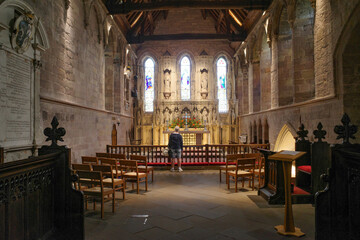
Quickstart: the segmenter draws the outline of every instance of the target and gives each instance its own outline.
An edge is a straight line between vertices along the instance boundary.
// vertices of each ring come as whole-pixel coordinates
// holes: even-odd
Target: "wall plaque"
[[[19,141],[19,145],[31,142],[31,114],[32,110],[31,101],[31,82],[32,77],[31,70],[31,60],[21,57],[9,52],[4,51],[0,51],[0,109],[0,141]]]

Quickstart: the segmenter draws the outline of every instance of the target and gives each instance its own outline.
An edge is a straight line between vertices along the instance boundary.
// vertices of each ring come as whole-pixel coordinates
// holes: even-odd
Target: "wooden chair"
[[[104,186],[113,188],[115,190],[113,191],[122,190],[123,194],[123,199],[125,199],[125,183],[123,179],[114,178],[113,170],[111,165],[93,165],[93,171],[98,171],[102,172],[103,177],[107,177],[104,179],[103,180]]]
[[[137,161],[129,160],[118,160],[121,171],[125,171],[127,172],[123,172],[123,177],[125,181],[125,185],[127,181],[128,182],[132,182],[132,188],[134,188],[133,184],[136,182],[137,184],[137,194],[139,194],[139,183],[144,182],[145,182],[145,189],[147,192],[147,175],[148,177],[147,173],[143,172],[140,172],[138,168],[138,163]]]
[[[99,157],[99,162],[103,165],[110,165],[112,166],[112,170],[114,175],[114,178],[120,178],[122,176],[122,172],[119,168],[118,160],[116,159],[111,158],[107,158]]]
[[[222,171],[225,171],[225,176],[226,176],[228,171],[235,170],[236,168],[235,164],[235,160],[242,157],[244,155],[242,154],[228,154],[226,157],[226,165],[221,165],[219,168],[219,173],[220,183],[222,179],[222,177],[221,179]],[[226,179],[226,184],[227,182],[227,177]]]
[[[114,214],[115,210],[115,192],[113,188],[105,187],[104,186],[103,177],[102,172],[92,171],[84,171],[80,170],[76,172],[79,176],[79,184],[89,184],[94,185],[94,187],[90,187],[83,190],[84,195],[88,197],[100,197],[101,199],[101,217],[103,220],[104,216],[104,205],[105,199],[106,201],[105,196],[112,195],[112,211]],[[94,198],[94,200],[94,211],[96,207],[95,200]]]
[[[79,170],[87,171],[91,171],[92,169],[90,164],[81,164],[73,163],[72,165],[72,169],[76,171]]]
[[[250,186],[250,181],[252,181],[252,190],[254,190],[254,174],[255,164],[256,158],[254,157],[252,158],[240,158],[236,160],[236,169],[233,171],[228,171],[227,174],[227,179],[228,189],[230,189],[230,177],[233,177],[235,182],[235,192],[237,192],[237,186],[238,178],[241,177],[242,179],[242,187],[244,187],[244,180],[246,177],[249,178],[249,184]]]
[[[153,183],[154,173],[154,167],[152,166],[148,166],[147,156],[135,155],[130,155],[130,160],[134,160],[138,161],[138,168],[140,172],[144,172],[148,174],[151,172],[151,180]]]
[[[75,173],[79,170],[86,171],[92,171],[91,165],[89,164],[78,164],[74,163],[73,165],[72,163],[72,169]],[[81,188],[78,183],[76,184],[75,182],[74,186],[76,190],[81,190],[88,187],[89,186],[84,186]]]
[[[85,164],[98,164],[98,160],[97,157],[82,156],[82,163]]]
[[[265,179],[265,161],[264,157],[260,157],[260,159],[258,163],[255,167],[254,172],[255,177],[259,178],[258,179],[258,188],[260,188],[262,184],[265,180],[264,177]]]
[[[116,153],[112,153],[111,156],[111,158],[113,158],[125,160],[127,159],[125,154]]]
[[[111,153],[96,153],[96,157],[109,158],[111,158]]]

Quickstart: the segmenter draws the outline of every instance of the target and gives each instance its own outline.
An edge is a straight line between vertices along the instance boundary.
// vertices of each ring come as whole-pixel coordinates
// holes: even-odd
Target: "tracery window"
[[[228,112],[228,108],[227,93],[226,89],[227,87],[227,64],[224,58],[222,57],[218,59],[217,64],[217,72],[218,92],[219,107],[219,111],[220,113],[224,113]]]
[[[181,99],[184,100],[190,100],[190,71],[191,67],[190,60],[187,56],[184,56],[181,60],[180,64],[181,80]]]
[[[145,88],[145,97],[144,102],[145,112],[153,112],[154,106],[154,80],[155,64],[153,59],[152,58],[148,58],[145,62]]]

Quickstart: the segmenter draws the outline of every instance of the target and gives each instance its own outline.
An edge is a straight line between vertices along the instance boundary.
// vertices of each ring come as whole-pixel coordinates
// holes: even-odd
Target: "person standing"
[[[171,167],[170,171],[175,171],[174,167],[175,163],[175,160],[177,160],[178,166],[178,171],[181,172],[183,171],[181,167],[181,154],[183,147],[183,141],[182,137],[179,132],[179,126],[176,126],[175,128],[175,132],[171,133],[169,140],[168,147],[171,152],[170,151],[171,163]]]

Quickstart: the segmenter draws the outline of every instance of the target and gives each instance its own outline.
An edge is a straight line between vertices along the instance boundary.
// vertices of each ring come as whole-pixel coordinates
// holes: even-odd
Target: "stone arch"
[[[248,137],[247,143],[252,143],[253,139],[253,126],[252,122],[250,122],[249,127],[249,139]]]
[[[279,25],[278,44],[278,73],[279,95],[279,106],[289,105],[293,103],[293,95],[294,90],[293,79],[293,65],[292,42],[292,30],[289,22],[288,21],[288,9],[284,6],[281,13],[280,18]]]
[[[294,102],[301,102],[315,98],[315,88],[314,65],[314,10],[311,5],[310,1],[306,0],[298,0],[296,4],[296,12],[295,10],[296,17],[294,23],[293,39],[294,73],[294,82],[295,86],[294,93]]]
[[[98,39],[98,43],[101,43],[101,41],[103,38],[102,33],[103,21],[104,17],[102,12],[100,9],[102,8],[99,5],[98,1],[94,0],[89,0],[91,1],[84,1],[84,22],[86,29],[90,22],[90,19],[94,13],[97,23],[97,29]]]
[[[94,42],[94,44],[99,43],[100,41],[100,40],[99,21],[97,11],[95,7],[91,7],[89,11],[90,11],[89,15],[88,24],[87,22],[86,30],[88,35],[88,39]]]
[[[254,143],[254,144],[258,142],[258,133],[257,124],[255,120],[253,122],[253,138],[251,142],[249,143]]]
[[[269,127],[267,119],[265,119],[264,122],[263,126],[264,130],[264,142],[262,143],[268,144],[269,142]]]
[[[285,6],[285,5],[284,1],[278,1],[274,7],[274,9],[271,13],[269,19],[269,23],[268,30],[271,36],[278,36],[279,34],[280,19],[281,17],[282,11]]]
[[[347,113],[351,119],[352,123],[356,125],[360,125],[360,115],[359,111],[360,107],[360,99],[359,95],[360,83],[360,51],[359,47],[360,39],[360,2],[350,16],[342,31],[337,43],[335,53],[334,51],[335,71],[335,75],[337,90],[341,99],[343,99],[343,112]],[[359,132],[355,134],[356,142],[359,142],[360,134]]]
[[[264,143],[263,136],[263,127],[261,119],[259,119],[258,122],[258,139],[257,143],[261,144]]]
[[[274,148],[274,151],[287,150],[295,151],[295,140],[296,132],[290,124],[286,123],[281,129],[276,140]]]

